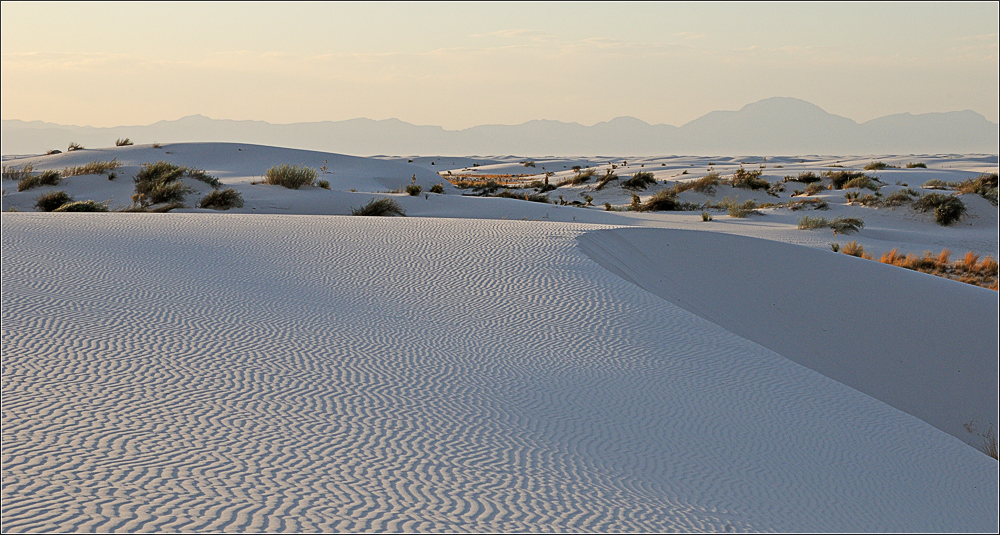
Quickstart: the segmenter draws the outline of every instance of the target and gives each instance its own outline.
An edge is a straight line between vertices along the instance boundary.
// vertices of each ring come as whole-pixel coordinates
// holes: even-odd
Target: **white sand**
[[[177,163],[201,167],[242,191],[248,206],[234,213],[110,214],[3,213],[3,506],[3,531],[891,531],[995,531],[998,526],[998,464],[969,445],[961,420],[996,423],[996,292],[829,252],[830,232],[794,229],[801,212],[772,211],[752,219],[701,222],[697,213],[640,215],[448,194],[397,198],[414,218],[295,216],[344,213],[382,191],[406,186],[414,173],[426,190],[443,159],[367,159],[244,145],[184,144],[87,151],[37,158],[39,169],[119,157],[127,166],[118,177],[70,177],[61,186],[16,193],[6,180],[4,206],[28,210],[40,192],[63,189],[78,197],[126,203],[136,166],[171,153]],[[855,239],[873,248],[893,246],[906,250],[985,244],[976,251],[996,254],[996,208],[964,198],[974,211],[961,227],[943,228],[905,209],[866,211],[868,226]],[[334,191],[250,185],[270,164],[301,163],[319,167],[327,159]],[[931,166],[959,161],[961,178],[996,167],[996,158],[920,158]],[[491,166],[525,169],[514,158],[496,157]],[[829,217],[861,208],[835,205],[832,191]],[[669,229],[710,228],[709,234]],[[620,228],[624,224],[671,228]]]

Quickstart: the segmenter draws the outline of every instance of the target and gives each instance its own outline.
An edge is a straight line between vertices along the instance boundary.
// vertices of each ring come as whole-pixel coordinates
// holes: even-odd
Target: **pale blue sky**
[[[2,118],[98,126],[142,124],[199,113],[215,118],[265,120],[273,123],[394,117],[413,123],[458,128],[491,123],[515,124],[533,119],[553,119],[591,124],[623,115],[678,126],[715,109],[733,109],[773,95],[796,97],[860,122],[892,113],[919,113],[970,109],[998,122],[998,30],[998,3],[790,4],[749,3],[745,4],[344,4],[32,3],[2,2]]]

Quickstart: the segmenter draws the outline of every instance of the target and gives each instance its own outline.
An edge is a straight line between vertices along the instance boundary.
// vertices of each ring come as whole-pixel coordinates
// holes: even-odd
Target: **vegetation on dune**
[[[649,172],[637,172],[630,178],[621,183],[621,188],[632,190],[645,190],[647,187],[656,183],[653,173]]]
[[[429,189],[429,193],[444,194],[443,183],[439,183],[434,185]]]
[[[892,166],[880,161],[872,161],[863,168],[866,170],[883,170]]]
[[[133,145],[133,143],[130,139],[126,137],[127,138],[120,138],[116,140],[115,145],[118,147],[125,146],[129,146]]]
[[[798,229],[803,230],[810,230],[818,228],[826,228],[829,224],[826,218],[822,217],[817,217],[803,216],[798,223]]]
[[[864,228],[864,221],[860,218],[840,216],[829,222],[829,227],[834,230],[834,235],[841,234],[852,234],[860,231],[860,229]]]
[[[358,216],[405,216],[405,212],[394,199],[388,198],[374,198],[364,206],[356,208],[352,208],[351,215]]]
[[[61,173],[63,177],[68,177],[86,175],[93,175],[109,173],[123,166],[123,164],[115,159],[109,161],[95,161],[79,166],[69,166],[64,168]]]
[[[918,168],[922,168],[926,169],[927,167],[926,163],[920,162],[917,162],[913,163],[907,163],[905,167],[908,169]]]
[[[233,208],[240,208],[244,206],[244,201],[240,193],[232,188],[213,190],[202,198],[199,203],[200,208],[220,210],[227,210]]]
[[[856,171],[828,171],[823,173],[826,178],[830,179],[831,183],[831,189],[844,189],[844,185],[855,179],[867,178],[872,179],[863,173]]]
[[[187,169],[164,161],[160,161],[156,163],[143,165],[134,178],[135,192],[132,198],[134,206],[147,207],[151,205],[166,203],[178,203],[183,202],[184,196],[193,190],[183,185],[180,181]]]
[[[608,169],[605,174],[600,180],[597,184],[594,189],[596,191],[600,191],[607,185],[611,182],[619,180],[618,175],[613,172],[613,170]],[[593,169],[588,169],[588,173],[589,171],[593,176]]]
[[[933,211],[936,222],[944,226],[957,222],[967,211],[963,202],[957,196],[938,193],[932,193],[921,197],[913,203],[915,209],[921,212]]]
[[[71,142],[68,146],[68,147],[67,151],[70,152],[78,150],[83,150],[84,148],[83,146],[75,142]]]
[[[973,178],[959,183],[956,187],[956,191],[960,194],[970,194],[975,193],[990,201],[994,206],[998,206],[998,173],[985,174],[985,173]]]
[[[696,180],[678,183],[675,187],[675,192],[680,193],[690,190],[707,195],[715,195],[716,189],[721,183],[720,175],[715,172],[711,172],[701,178]]]
[[[266,171],[264,182],[267,184],[281,186],[290,189],[298,189],[302,186],[307,185],[312,185],[315,181],[317,177],[317,171],[308,167],[287,164],[283,164],[278,166],[273,166]]]
[[[91,200],[66,203],[51,211],[54,212],[108,212],[109,210],[106,204]]]
[[[797,177],[787,176],[784,178],[785,182],[793,181],[807,184],[819,182],[823,179],[811,171],[807,172],[800,172]]]
[[[41,195],[36,199],[35,208],[41,211],[50,212],[64,205],[73,201],[71,197],[64,191],[59,190]]]
[[[34,166],[31,162],[20,166],[14,165],[2,165],[2,180],[12,180],[19,181],[33,174]]]
[[[755,190],[762,189],[766,190],[770,188],[772,184],[761,177],[762,173],[760,169],[748,171],[740,167],[728,181],[731,186],[739,188]]]
[[[61,175],[58,171],[50,170],[46,170],[37,175],[30,175],[22,177],[18,182],[17,189],[19,192],[28,190],[42,186],[57,186],[61,179]]]

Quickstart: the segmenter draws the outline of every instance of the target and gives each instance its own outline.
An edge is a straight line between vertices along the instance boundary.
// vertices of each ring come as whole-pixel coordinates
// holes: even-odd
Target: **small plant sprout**
[[[78,150],[82,150],[85,148],[80,144],[75,142],[71,142],[68,146],[68,147],[67,151],[70,152]]]
[[[118,147],[125,146],[129,146],[133,145],[133,143],[130,139],[126,137],[127,138],[121,138],[117,139],[115,144],[117,148]]]

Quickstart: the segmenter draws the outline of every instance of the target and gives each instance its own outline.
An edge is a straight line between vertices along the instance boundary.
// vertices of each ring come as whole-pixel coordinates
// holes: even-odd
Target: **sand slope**
[[[637,530],[736,531],[996,531],[997,463],[926,423],[748,341],[607,271],[583,253],[575,239],[595,226],[512,221],[177,214],[3,214],[3,529],[7,531],[321,531],[614,531]]]

